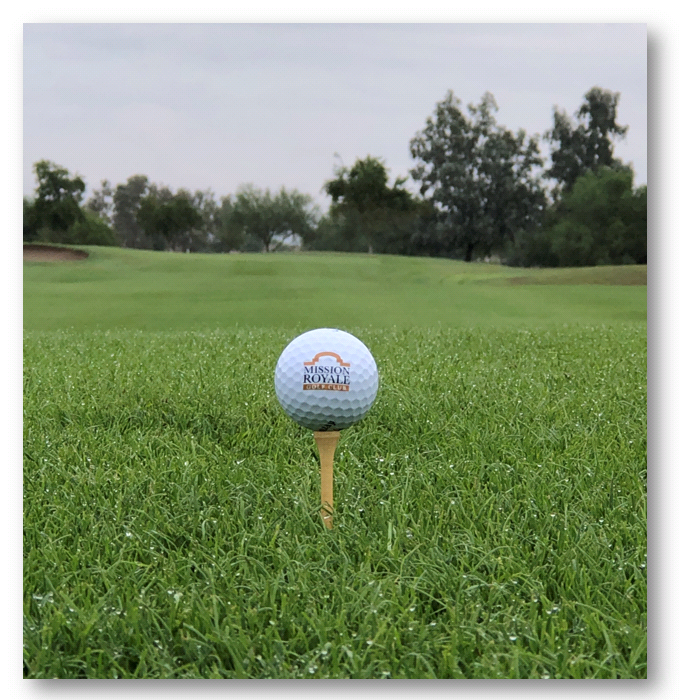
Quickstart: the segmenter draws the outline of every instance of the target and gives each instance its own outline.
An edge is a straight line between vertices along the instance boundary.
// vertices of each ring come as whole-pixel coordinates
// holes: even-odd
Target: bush
[[[38,231],[37,239],[44,242],[82,245],[113,246],[120,245],[117,234],[108,224],[95,214],[85,211],[81,218],[64,231],[43,228]]]
[[[265,248],[263,243],[261,239],[249,233],[246,233],[243,241],[238,250],[241,252],[263,252]]]
[[[603,168],[578,178],[572,190],[566,194],[546,214],[543,226],[530,232],[521,232],[506,252],[506,263],[518,266],[569,267],[626,264],[647,264],[647,186],[633,190],[631,171]]]

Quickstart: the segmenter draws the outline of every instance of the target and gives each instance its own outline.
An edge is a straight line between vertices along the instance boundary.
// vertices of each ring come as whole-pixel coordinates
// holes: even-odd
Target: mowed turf
[[[521,270],[483,263],[471,264],[440,259],[329,253],[212,255],[174,253],[85,247],[91,257],[78,262],[28,263],[24,265],[24,328],[32,330],[133,328],[147,330],[171,330],[229,328],[233,326],[283,328],[330,326],[352,327],[432,327],[437,325],[463,327],[529,326],[581,322],[642,321],[646,319],[646,265],[582,270]]]
[[[94,249],[87,263],[25,265],[25,297],[60,309],[50,297],[61,295],[74,303],[45,331],[27,303],[24,344],[24,676],[35,678],[646,678],[646,329],[644,286],[507,284],[509,277],[554,274],[438,261],[331,255],[199,256]],[[362,338],[376,357],[382,385],[367,418],[342,433],[335,464],[335,529],[327,532],[319,517],[318,456],[311,432],[292,424],[279,407],[272,385],[275,362],[287,342],[305,327],[338,325]],[[207,305],[189,322],[181,316],[202,303],[193,280],[202,259],[207,267],[265,265],[260,300],[240,329]],[[279,320],[263,298],[282,314],[289,303],[275,297],[281,290],[314,285],[359,300],[358,290],[343,291],[340,280],[365,280],[364,327],[346,324],[317,305]],[[109,274],[111,294],[129,299],[142,285],[153,290],[153,270],[158,271],[155,304],[138,304],[125,329],[98,276]],[[443,315],[461,288],[459,310],[425,328],[426,299]],[[256,277],[241,270],[228,288],[257,290]],[[191,305],[170,289],[172,277],[185,280]],[[370,277],[382,265],[392,269],[391,287]],[[559,287],[570,315],[544,296]],[[379,310],[388,298],[398,300],[389,324]],[[99,303],[103,330],[93,330],[89,315]],[[168,298],[175,300],[177,317],[161,312]],[[443,301],[432,291],[437,285],[453,293]],[[487,289],[483,304],[474,289]],[[317,256],[328,272],[318,272]]]

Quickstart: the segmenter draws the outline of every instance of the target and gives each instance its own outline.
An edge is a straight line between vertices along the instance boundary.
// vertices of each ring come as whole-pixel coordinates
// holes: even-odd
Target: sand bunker
[[[24,261],[40,262],[56,262],[81,260],[87,258],[89,254],[85,251],[61,247],[35,244],[23,245],[23,257]]]

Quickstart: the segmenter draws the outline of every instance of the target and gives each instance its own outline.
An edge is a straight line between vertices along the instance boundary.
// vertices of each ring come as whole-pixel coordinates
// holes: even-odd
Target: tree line
[[[105,180],[86,202],[82,202],[85,182],[49,160],[34,164],[37,186],[34,198],[24,198],[24,240],[198,252],[267,251],[282,248],[295,239],[306,249],[366,252],[447,257],[469,261],[493,255],[514,266],[571,266],[646,263],[647,207],[646,186],[633,187],[633,169],[614,156],[614,141],[625,136],[628,127],[616,123],[619,94],[593,86],[572,118],[555,106],[552,126],[542,137],[550,146],[549,168],[540,153],[540,136],[511,131],[496,122],[497,103],[489,92],[464,111],[460,100],[450,90],[409,143],[414,165],[409,174],[420,187],[417,195],[404,188],[407,177],[398,177],[391,186],[385,161],[369,155],[349,167],[339,166],[322,188],[331,198],[330,210],[322,215],[311,196],[283,187],[275,193],[246,184],[218,200],[212,191],[171,190],[150,182],[145,175],[135,175],[115,187]]]

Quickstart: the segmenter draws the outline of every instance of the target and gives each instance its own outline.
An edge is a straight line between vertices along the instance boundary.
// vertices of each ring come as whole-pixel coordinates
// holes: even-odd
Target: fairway
[[[647,354],[646,267],[527,270],[433,259],[334,254],[190,255],[89,247],[86,261],[24,265],[24,678],[645,678],[647,674],[646,508]],[[362,422],[342,432],[335,463],[335,528],[327,532],[319,517],[319,465],[312,433],[294,424],[282,411],[274,394],[273,373],[278,356],[295,334],[321,326],[339,327],[361,338],[375,356],[381,381],[375,404]]]
[[[200,330],[238,326],[258,328],[369,327],[503,327],[646,320],[646,277],[646,266],[573,270],[525,270],[481,263],[470,264],[442,259],[331,253],[210,255],[83,247],[91,253],[85,261],[24,264],[24,327],[28,330],[79,329]],[[592,283],[605,279],[609,284]]]

